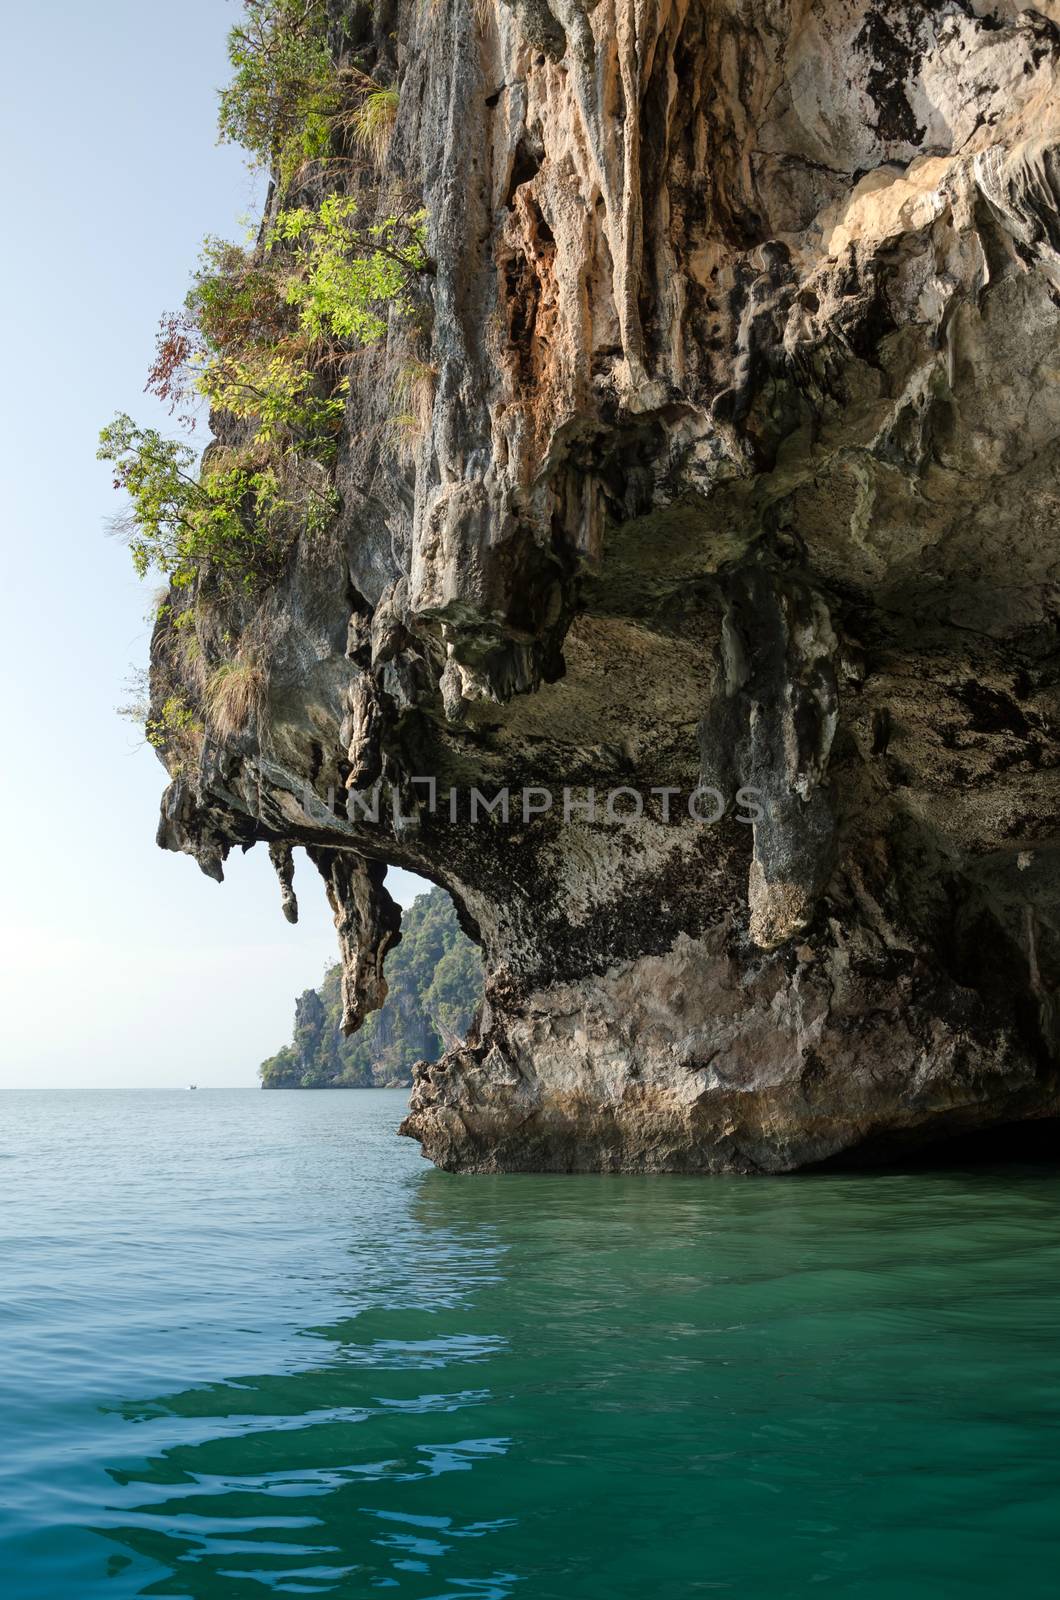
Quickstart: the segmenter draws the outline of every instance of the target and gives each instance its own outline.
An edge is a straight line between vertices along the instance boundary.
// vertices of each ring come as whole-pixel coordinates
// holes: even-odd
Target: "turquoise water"
[[[1038,1168],[766,1180],[455,1178],[432,1171],[394,1131],[404,1101],[398,1093],[8,1093],[0,1096],[0,1585],[15,1600],[157,1595],[232,1600],[278,1594],[505,1600],[835,1595],[864,1597],[1041,1596],[1055,1592],[1060,1404],[1060,1176]]]

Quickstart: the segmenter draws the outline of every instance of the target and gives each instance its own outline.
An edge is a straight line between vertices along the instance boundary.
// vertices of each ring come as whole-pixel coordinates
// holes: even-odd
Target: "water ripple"
[[[860,1600],[987,1595],[1053,1593],[1053,1537],[1060,1500],[1054,1443],[1060,1419],[1058,1175],[1037,1169],[759,1181],[455,1179],[428,1170],[391,1134],[402,1108],[398,1095],[274,1096],[233,1094],[6,1096],[0,1200],[0,1401],[6,1450],[0,1458],[0,1562],[18,1600],[120,1600],[135,1595],[221,1600],[276,1594],[488,1600],[676,1600],[715,1590],[780,1600],[818,1588]]]

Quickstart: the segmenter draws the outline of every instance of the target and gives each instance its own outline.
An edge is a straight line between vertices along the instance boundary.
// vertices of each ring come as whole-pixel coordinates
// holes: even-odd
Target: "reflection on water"
[[[347,1596],[394,1592],[401,1597],[803,1596],[811,1588],[875,1599],[1053,1592],[1052,1540],[1059,1506],[1054,1428],[1060,1418],[1058,1177],[1045,1168],[802,1180],[451,1178],[425,1168],[390,1136],[396,1098],[278,1097],[287,1104],[214,1109],[225,1127],[174,1215],[164,1187],[140,1172],[140,1217],[149,1229],[167,1211],[169,1278],[165,1343],[150,1366],[112,1372],[94,1431],[18,1596],[184,1596],[233,1600],[270,1592]],[[136,1297],[123,1301],[141,1342],[163,1339]],[[218,1194],[220,1149],[229,1141],[239,1193]],[[167,1387],[150,1373],[191,1370],[194,1381]],[[88,1420],[66,1416],[69,1449]]]
[[[890,1594],[913,1566],[932,1595],[1007,1564],[1012,1537],[1039,1545],[1043,1586],[1055,1470],[1041,1434],[1043,1404],[1056,1420],[1055,1289],[1036,1279],[1054,1253],[1051,1180],[967,1177],[698,1185],[678,1181],[455,1180],[427,1172],[408,1195],[409,1248],[392,1252],[389,1238],[350,1240],[352,1317],[312,1331],[320,1351],[310,1368],[285,1376],[243,1377],[169,1398],[161,1415],[172,1443],[146,1467],[117,1479],[137,1492],[137,1511],[110,1535],[170,1571],[148,1591],[160,1594],[362,1593],[388,1587],[408,1596],[546,1594],[674,1594],[721,1588],[790,1594],[848,1578]],[[1022,1367],[1036,1351],[1049,1354],[1045,1370]],[[126,1415],[148,1423],[159,1411],[137,1406]]]
[[[508,1352],[504,1335],[478,1331],[477,1297],[498,1284],[502,1249],[489,1222],[463,1230],[415,1217],[411,1206],[404,1216],[390,1215],[392,1231],[374,1239],[355,1232],[350,1245],[350,1287],[340,1294],[359,1307],[353,1315],[307,1331],[310,1363],[296,1372],[239,1377],[123,1409],[124,1418],[174,1442],[133,1471],[112,1469],[113,1481],[135,1491],[136,1509],[108,1532],[133,1553],[171,1569],[145,1592],[166,1595],[260,1594],[262,1584],[282,1592],[327,1593],[400,1586],[409,1594],[438,1593],[438,1576],[464,1593],[508,1596],[515,1574],[493,1569],[488,1558],[466,1550],[513,1521],[465,1513],[460,1492],[449,1497],[436,1480],[486,1467],[507,1451],[509,1439],[479,1432],[480,1413],[492,1398],[484,1371]],[[450,1503],[459,1510],[439,1516],[437,1506]]]

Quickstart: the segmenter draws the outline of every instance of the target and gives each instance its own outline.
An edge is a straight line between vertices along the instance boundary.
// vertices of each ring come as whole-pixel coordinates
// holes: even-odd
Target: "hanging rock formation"
[[[270,844],[290,907],[289,847],[302,844],[325,876],[343,948],[348,1026],[385,997],[382,963],[400,921],[381,879],[388,862],[445,885],[485,956],[486,998],[478,1039],[417,1070],[405,1132],[450,1170],[785,1171],[850,1152],[855,1159],[1058,1110],[1060,565],[1060,8],[964,0],[394,0],[334,8],[339,41],[355,37],[401,90],[386,167],[421,192],[429,219],[431,323],[415,336],[394,317],[388,341],[355,364],[338,480],[343,510],[330,534],[303,538],[269,604],[268,694],[253,732],[207,743],[197,768],[178,770],[164,800],[160,844],[189,852],[215,877],[231,845]],[[418,426],[394,438],[394,388],[411,352],[425,372]],[[181,674],[174,629],[161,622],[152,645],[156,695]],[[473,787],[490,800],[508,785],[511,811],[469,817]]]

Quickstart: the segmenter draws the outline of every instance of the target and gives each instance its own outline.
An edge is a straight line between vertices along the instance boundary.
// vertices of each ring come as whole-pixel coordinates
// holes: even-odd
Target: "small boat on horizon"
[[[198,1085],[194,1083],[190,1083],[186,1086],[189,1091],[193,1091],[197,1089]]]

